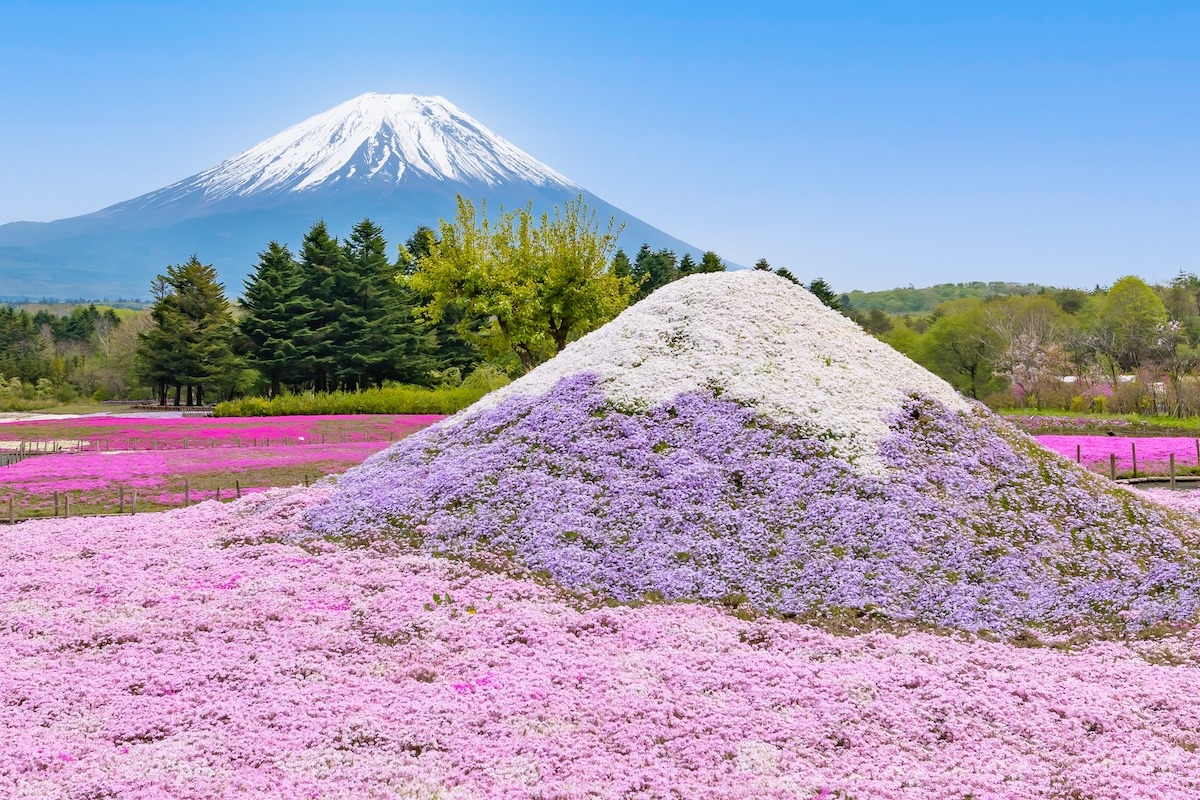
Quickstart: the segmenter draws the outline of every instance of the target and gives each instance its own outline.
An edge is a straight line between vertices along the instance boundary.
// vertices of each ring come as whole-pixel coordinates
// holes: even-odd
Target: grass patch
[[[37,399],[31,400],[9,397],[0,397],[0,412],[20,412],[54,414],[82,414],[117,413],[130,410],[133,405],[109,404],[103,404],[85,401],[62,403],[52,399]]]

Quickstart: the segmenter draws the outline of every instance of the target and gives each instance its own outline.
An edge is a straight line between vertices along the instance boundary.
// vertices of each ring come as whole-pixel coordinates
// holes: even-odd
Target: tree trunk
[[[565,320],[556,325],[552,323],[551,328],[552,338],[555,344],[557,354],[561,353],[568,342],[570,328],[570,324]]]
[[[174,400],[174,406],[177,407],[180,405],[181,395],[182,386],[177,384],[175,385]]]
[[[523,366],[523,372],[527,373],[534,368],[535,362],[532,353],[526,348],[522,346],[514,346],[514,349],[518,356]]]

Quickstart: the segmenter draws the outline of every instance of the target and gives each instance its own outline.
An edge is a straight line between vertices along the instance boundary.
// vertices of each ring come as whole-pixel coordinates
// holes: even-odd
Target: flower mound
[[[986,413],[953,411],[933,400],[912,398],[888,419],[890,433],[879,446],[886,476],[858,470],[827,442],[711,394],[687,394],[645,411],[622,409],[605,397],[600,379],[586,374],[563,379],[545,397],[517,397],[409,438],[341,477],[333,500],[309,513],[317,531],[367,539],[388,531],[435,553],[514,562],[570,588],[594,589],[621,600],[655,597],[716,600],[796,616],[875,617],[1010,634],[1031,626],[1062,632],[1083,625],[1111,630],[1185,620],[1196,612],[1200,595],[1200,567],[1188,529],[1193,524],[1046,453]]]

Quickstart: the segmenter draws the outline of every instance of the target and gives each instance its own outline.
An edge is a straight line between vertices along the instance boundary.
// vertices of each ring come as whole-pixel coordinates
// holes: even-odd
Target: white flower
[[[831,439],[841,453],[869,472],[883,471],[876,447],[889,430],[885,420],[912,392],[933,396],[955,409],[967,410],[970,404],[947,383],[863,331],[856,323],[829,309],[803,288],[770,273],[750,270],[691,276],[663,287],[598,330],[569,345],[561,354],[508,386],[491,393],[463,413],[494,407],[511,395],[544,395],[560,378],[587,372],[598,374],[607,397],[621,406],[644,407],[668,402],[681,393],[715,391],[779,421],[801,424],[813,434]]]

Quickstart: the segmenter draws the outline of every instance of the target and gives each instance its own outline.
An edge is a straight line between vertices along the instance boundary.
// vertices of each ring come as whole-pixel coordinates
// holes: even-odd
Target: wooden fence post
[[[1116,481],[1116,454],[1110,454],[1110,479]]]
[[[221,496],[221,491],[219,485],[216,489],[216,493],[215,498],[218,502],[220,502]]]
[[[240,484],[240,480],[235,480],[236,497],[240,499],[241,497]]]
[[[1176,475],[1175,454],[1171,453],[1169,457],[1170,487],[1170,488],[1174,489],[1176,485]]]
[[[59,494],[56,489],[54,492],[54,516],[58,517],[60,513],[59,506]]]
[[[131,514],[136,514],[137,510],[137,489],[134,487],[133,492],[132,499]]]
[[[125,509],[125,498],[124,487],[119,487],[119,514],[123,514]]]
[[[190,502],[190,493],[189,484],[187,478],[184,481],[184,506],[187,507]]]
[[[10,525],[15,524],[15,517],[14,500],[11,496],[8,501],[9,521]]]
[[[1136,446],[1136,442],[1131,442],[1131,453],[1132,471],[1132,475],[1135,479],[1137,476],[1137,467]]]
[[[1077,464],[1081,464],[1081,445],[1077,445]]]

